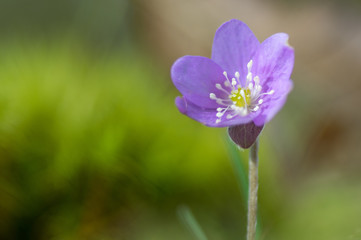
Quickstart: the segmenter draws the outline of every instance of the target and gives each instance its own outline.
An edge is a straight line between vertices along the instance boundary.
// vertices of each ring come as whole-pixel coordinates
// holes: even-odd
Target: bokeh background
[[[246,22],[261,41],[276,32],[287,32],[297,55],[293,74],[294,88],[285,107],[264,130],[260,142],[259,239],[272,240],[300,239],[361,240],[361,18],[361,2],[357,0],[330,1],[200,0],[64,0],[60,1],[38,0],[0,0],[0,239],[81,239],[159,240],[206,239],[199,232],[201,228],[209,240],[226,239],[245,239],[246,217],[247,151],[239,151],[229,142],[224,129],[208,128],[180,114],[173,103],[178,93],[171,82],[169,74],[171,64],[185,54],[210,56],[214,32],[225,21],[236,18]]]

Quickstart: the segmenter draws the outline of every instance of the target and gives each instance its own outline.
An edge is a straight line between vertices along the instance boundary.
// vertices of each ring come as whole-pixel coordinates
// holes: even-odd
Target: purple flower
[[[270,121],[283,106],[293,85],[290,77],[294,62],[294,49],[288,45],[288,35],[284,33],[277,33],[260,43],[247,25],[238,20],[230,20],[222,25],[217,31],[214,38],[211,59],[199,56],[185,56],[178,59],[173,65],[171,71],[171,77],[174,84],[183,96],[176,98],[176,104],[180,112],[197,121],[207,126],[214,127],[231,127],[229,131],[234,127],[246,126],[245,129],[256,128],[257,137],[264,124]]]

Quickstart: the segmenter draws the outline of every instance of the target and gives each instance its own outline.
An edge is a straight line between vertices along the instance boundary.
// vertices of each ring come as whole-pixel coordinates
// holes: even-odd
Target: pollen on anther
[[[250,60],[247,65],[248,71],[250,71],[252,67],[253,64],[253,60]]]
[[[209,97],[211,98],[209,99],[216,99],[216,95],[214,93],[210,93]]]
[[[247,75],[247,77],[246,77],[248,81],[251,81],[252,79],[252,74],[250,71]]]
[[[235,78],[232,78],[232,84],[234,87],[237,83]]]

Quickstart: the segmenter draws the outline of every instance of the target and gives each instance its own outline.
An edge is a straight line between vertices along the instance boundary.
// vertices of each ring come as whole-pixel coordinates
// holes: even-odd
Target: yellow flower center
[[[274,90],[270,88],[268,92],[262,92],[262,87],[260,83],[260,78],[257,76],[253,77],[251,70],[253,62],[251,59],[247,65],[248,72],[246,76],[246,82],[242,84],[245,86],[243,89],[239,71],[235,72],[233,78],[229,78],[226,71],[222,72],[225,78],[223,84],[219,83],[215,83],[215,88],[219,90],[223,97],[217,97],[215,93],[211,92],[209,94],[209,98],[216,101],[217,105],[218,104],[216,116],[217,118],[215,122],[217,124],[224,120],[232,119],[238,116],[240,117],[244,117],[251,113],[256,112],[260,109],[260,105],[264,102],[263,95],[272,95],[274,92]]]
[[[233,90],[229,96],[229,97],[233,102],[235,105],[242,108],[246,106],[247,105],[248,107],[251,103],[251,92],[249,88],[245,89],[240,87],[236,90]]]

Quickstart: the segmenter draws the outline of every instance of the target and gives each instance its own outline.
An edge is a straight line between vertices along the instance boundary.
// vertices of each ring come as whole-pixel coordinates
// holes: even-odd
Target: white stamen
[[[232,84],[233,86],[237,85],[237,82],[235,78],[232,78]]]
[[[221,84],[218,83],[214,86],[216,86],[216,88],[222,91],[228,95],[229,95],[229,92],[223,88]]]
[[[253,64],[253,60],[251,59],[248,63],[247,65],[248,71],[249,72],[250,72]]]
[[[245,86],[242,86],[240,77],[240,73],[236,71],[233,78],[228,78],[227,72],[222,72],[226,79],[223,83],[219,83],[215,84],[215,87],[224,93],[216,93],[222,95],[219,97],[214,93],[209,94],[210,99],[215,100],[218,105],[221,105],[217,109],[216,116],[217,118],[215,122],[219,124],[224,116],[228,119],[238,116],[245,116],[252,112],[255,112],[259,110],[261,105],[264,101],[262,98],[263,95],[270,95],[276,92],[272,89],[267,92],[263,92],[260,83],[260,79],[258,75],[254,77],[251,71],[253,63],[252,59],[247,63],[248,72],[246,78],[246,82]]]
[[[247,115],[247,109],[245,108],[241,108],[240,111],[240,115],[244,116]]]
[[[269,92],[263,93],[258,96],[269,95],[270,95],[274,94],[274,90],[270,90]]]
[[[254,87],[253,91],[251,93],[251,99],[255,98],[255,99],[259,98],[257,97],[260,96],[260,93],[262,89],[261,85],[257,85],[257,83]]]
[[[235,71],[235,76],[238,82],[240,82],[240,75],[238,71],[236,73]]]
[[[227,106],[229,106],[230,101],[227,99],[216,99],[216,103],[220,105]],[[229,103],[224,103],[227,102]]]
[[[234,115],[229,114],[225,117],[228,119],[230,119],[234,117]]]
[[[252,73],[250,72],[248,73],[246,79],[247,77],[247,82],[251,82],[252,80]]]
[[[228,110],[230,106],[229,105],[225,108],[217,108],[217,114],[216,114],[218,122],[216,120],[216,123],[220,122],[222,117],[223,117],[223,116]]]
[[[246,103],[246,98],[245,93],[243,89],[241,89],[240,93]]]
[[[226,78],[226,81],[230,82],[229,83],[230,86],[231,82],[229,79],[226,71],[224,71],[223,74]]]

